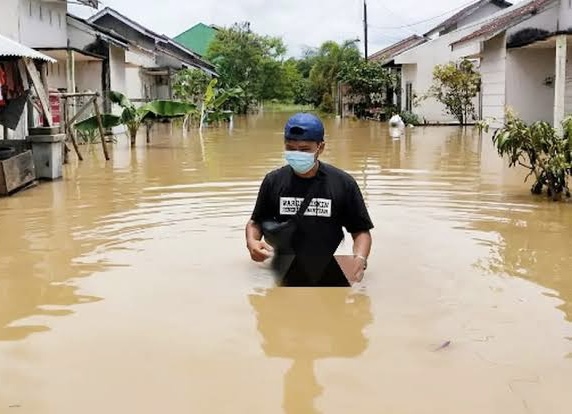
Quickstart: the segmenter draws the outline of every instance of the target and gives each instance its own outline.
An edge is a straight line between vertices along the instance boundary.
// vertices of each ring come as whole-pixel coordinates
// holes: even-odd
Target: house
[[[129,47],[128,41],[119,35],[68,13],[65,17],[65,29],[66,39],[56,47],[36,47],[36,49],[55,59],[57,63],[48,65],[47,74],[48,84],[51,91],[72,93],[91,92],[100,92],[104,98],[104,111],[111,111],[111,106],[105,97],[109,91],[114,90],[124,92],[126,88],[125,81],[125,54]],[[74,99],[74,104],[80,104]]]
[[[526,122],[541,120],[548,121],[558,128],[565,115],[572,113],[572,64],[567,57],[570,49],[570,40],[572,33],[572,3],[568,0],[527,0],[493,19],[475,27],[463,36],[450,42],[454,51],[462,56],[481,59],[482,92],[483,100],[483,118],[493,120],[492,124],[498,126],[504,121],[504,112],[506,107],[510,107]]]
[[[400,79],[402,75],[402,69],[401,65],[395,64],[395,57],[405,52],[426,42],[427,40],[425,37],[417,35],[413,35],[375,53],[369,57],[369,61],[379,62],[384,66],[397,74]],[[394,91],[392,100],[394,105],[398,108],[402,108],[402,94],[400,90]]]
[[[199,23],[175,37],[174,40],[183,46],[191,50],[200,56],[204,58],[208,50],[209,45],[215,38],[217,33],[220,29],[214,25],[207,25],[203,23]]]
[[[107,7],[88,19],[89,23],[105,28],[125,38],[129,43],[129,48],[125,54],[125,74],[126,94],[132,100],[173,99],[172,76],[178,71],[185,68],[194,68],[205,72],[212,76],[218,76],[213,65],[207,62],[194,52],[164,35],[160,35],[123,15],[114,9]]]
[[[413,35],[387,47],[369,56],[369,61],[381,62],[385,66],[395,67],[400,65],[395,65],[394,58],[407,51],[427,41],[425,37],[418,35]]]
[[[0,33],[13,40],[31,49],[44,50],[66,47],[68,38],[66,17],[67,13],[68,1],[64,0],[2,0],[2,11],[4,16],[11,16],[0,23]],[[26,137],[28,130],[28,122],[20,122],[14,133],[14,137],[21,138]],[[45,53],[38,54],[47,57],[39,62],[43,62],[39,66],[55,64],[54,58]],[[82,4],[94,8],[98,6],[98,0],[77,0]],[[24,108],[22,119],[34,118],[33,112],[28,117],[28,108]]]
[[[43,87],[43,85],[29,85],[29,76],[25,59],[29,59],[33,66],[54,62],[53,59],[6,36],[0,35],[0,126],[0,135],[3,140],[12,139],[23,140],[27,135],[29,124],[26,120],[28,112],[28,99],[33,92],[34,87]]]
[[[429,90],[433,80],[433,70],[436,65],[455,61],[458,57],[451,49],[450,43],[458,37],[462,37],[465,30],[469,30],[476,23],[486,19],[513,5],[503,0],[478,0],[462,9],[420,36],[409,38],[373,55],[373,59],[381,59],[385,64],[401,72],[401,90],[405,98],[399,99],[401,110],[413,112],[428,123],[452,123],[457,122],[452,116],[446,113],[443,105],[431,98],[421,100],[417,100]],[[475,106],[479,107],[478,98]]]

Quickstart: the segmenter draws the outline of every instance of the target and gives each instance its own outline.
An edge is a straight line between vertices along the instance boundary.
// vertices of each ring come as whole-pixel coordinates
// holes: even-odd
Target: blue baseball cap
[[[297,113],[288,120],[285,126],[284,136],[286,140],[313,141],[320,142],[324,140],[324,126],[320,119],[314,115],[307,113]]]

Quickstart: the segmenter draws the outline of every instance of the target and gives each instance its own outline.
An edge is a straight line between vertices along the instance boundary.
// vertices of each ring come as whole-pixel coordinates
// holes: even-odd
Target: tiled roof
[[[462,38],[452,43],[452,45],[462,43],[484,36],[494,35],[511,27],[519,23],[537,13],[541,11],[556,0],[532,0],[526,4],[501,15],[495,19],[484,24],[477,30]]]
[[[414,35],[407,38],[386,48],[375,53],[370,55],[369,59],[373,61],[381,61],[385,62],[389,61],[394,57],[427,41],[424,37],[418,35]]]
[[[437,30],[442,29],[446,29],[456,24],[461,20],[466,17],[467,17],[481,9],[482,7],[486,6],[491,3],[501,8],[509,8],[513,4],[503,0],[479,0],[475,2],[464,8],[449,18],[433,28],[424,35],[427,35]]]

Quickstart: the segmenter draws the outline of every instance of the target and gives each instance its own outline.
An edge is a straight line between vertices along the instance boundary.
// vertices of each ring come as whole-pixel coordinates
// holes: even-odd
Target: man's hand
[[[273,249],[265,242],[261,240],[263,236],[259,225],[251,220],[247,223],[246,230],[246,235],[247,247],[250,253],[252,260],[256,262],[262,262],[272,256]]]
[[[363,280],[364,276],[365,268],[365,262],[361,257],[355,256],[352,263],[351,272],[348,276],[350,283],[359,283]]]
[[[256,262],[262,262],[271,257],[273,249],[265,241],[252,240],[247,243],[247,247],[250,253],[252,260]]]
[[[342,255],[340,256],[334,256],[337,262],[347,279],[350,284],[358,283],[362,281],[364,277],[365,264],[364,260],[356,256]]]

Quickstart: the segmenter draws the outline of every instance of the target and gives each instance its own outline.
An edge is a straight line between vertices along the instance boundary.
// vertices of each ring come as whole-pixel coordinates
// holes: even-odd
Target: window
[[[58,17],[59,25],[60,29],[62,26],[62,15],[58,13]]]
[[[53,12],[51,9],[49,12],[49,21],[50,25],[53,25]]]
[[[43,20],[43,9],[41,5],[39,5],[39,14],[40,20]]]
[[[33,0],[29,0],[29,16],[32,17],[33,17]]]
[[[412,104],[413,96],[412,87],[412,83],[410,82],[406,82],[406,103],[405,101],[406,107],[406,111],[412,112]]]

